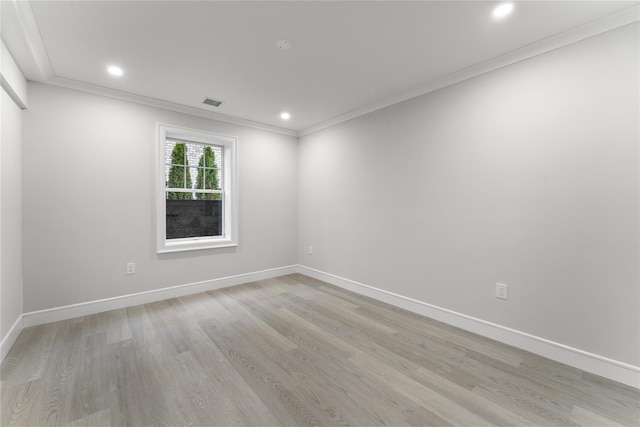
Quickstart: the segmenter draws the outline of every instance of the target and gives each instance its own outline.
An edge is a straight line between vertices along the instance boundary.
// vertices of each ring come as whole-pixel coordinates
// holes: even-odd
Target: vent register
[[[216,100],[215,100],[211,98],[206,98],[203,100],[203,104],[209,105],[214,107],[218,107],[224,102]]]
[[[283,50],[289,50],[292,46],[290,41],[286,40],[277,40],[275,44],[278,49]],[[219,107],[223,102],[224,101],[220,101],[207,97],[206,96],[202,102],[207,105],[215,107]]]

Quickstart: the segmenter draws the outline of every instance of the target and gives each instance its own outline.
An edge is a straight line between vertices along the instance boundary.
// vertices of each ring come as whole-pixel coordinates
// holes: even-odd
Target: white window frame
[[[207,249],[238,246],[238,205],[237,182],[237,137],[159,123],[156,159],[156,221],[157,253],[165,253]],[[167,138],[220,146],[223,150],[222,181],[223,199],[223,222],[222,226],[223,236],[207,236],[178,239],[166,239],[166,197],[165,150]]]

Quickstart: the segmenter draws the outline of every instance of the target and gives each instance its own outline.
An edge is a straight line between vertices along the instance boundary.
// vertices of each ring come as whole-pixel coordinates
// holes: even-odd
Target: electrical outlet
[[[496,286],[496,297],[502,299],[507,299],[507,290],[508,288],[506,284],[497,283]]]
[[[126,264],[126,273],[127,275],[131,275],[135,274],[135,263],[133,262],[131,262]]]
[[[313,248],[310,244],[308,247],[307,253],[308,251],[308,255],[312,255],[313,253]]]

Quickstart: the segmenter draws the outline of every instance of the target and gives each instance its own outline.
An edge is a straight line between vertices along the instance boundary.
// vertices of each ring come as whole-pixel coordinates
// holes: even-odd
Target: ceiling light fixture
[[[107,70],[111,75],[116,76],[121,76],[123,75],[123,71],[120,67],[116,66],[109,66],[107,69]]]
[[[498,5],[493,11],[493,17],[496,19],[500,19],[504,18],[510,14],[513,10],[514,6],[513,3],[505,3]]]
[[[280,115],[281,119],[286,120],[290,119],[291,116],[290,115],[288,112],[282,112]]]

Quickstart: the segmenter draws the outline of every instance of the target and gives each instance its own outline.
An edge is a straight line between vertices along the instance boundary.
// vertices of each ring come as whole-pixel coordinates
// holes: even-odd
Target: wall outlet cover
[[[496,286],[496,297],[502,299],[507,299],[507,294],[508,286],[505,284],[497,283]]]

